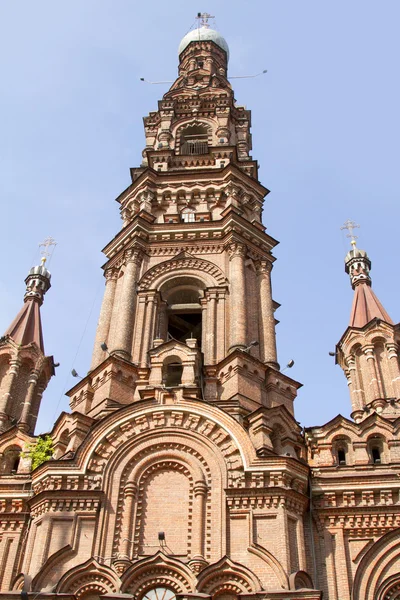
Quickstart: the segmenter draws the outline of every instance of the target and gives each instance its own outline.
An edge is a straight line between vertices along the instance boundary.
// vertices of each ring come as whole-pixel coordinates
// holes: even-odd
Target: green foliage
[[[54,448],[52,439],[49,434],[43,437],[39,436],[35,443],[29,444],[25,452],[22,453],[23,458],[31,457],[32,470],[36,469],[39,466],[45,462],[53,457]]]

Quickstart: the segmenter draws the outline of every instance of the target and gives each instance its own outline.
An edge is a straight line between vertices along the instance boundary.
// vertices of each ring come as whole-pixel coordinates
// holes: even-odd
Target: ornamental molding
[[[251,570],[246,567],[233,561],[226,556],[219,561],[207,567],[199,574],[197,588],[200,593],[214,595],[223,591],[229,591],[235,594],[247,594],[256,592],[262,589],[261,583]]]
[[[73,593],[77,599],[88,593],[92,593],[97,595],[101,595],[113,593],[114,594],[118,592],[120,587],[120,580],[115,571],[105,565],[101,564],[93,558],[82,564],[75,566],[62,576],[57,585],[56,590],[57,593]]]
[[[137,512],[136,521],[140,523],[143,516],[144,489],[148,478],[156,471],[167,471],[174,470],[183,474],[188,478],[190,489],[190,498],[192,503],[198,485],[203,484],[205,495],[211,486],[211,470],[203,455],[193,447],[177,442],[161,442],[157,444],[152,444],[133,456],[125,467],[121,480],[117,508],[116,526],[114,540],[114,553],[118,552],[121,539],[121,532],[125,515],[126,491],[132,489],[137,497]],[[191,553],[192,512],[190,514],[188,524],[188,553]],[[133,554],[137,556],[139,548],[139,530],[136,530],[133,542]],[[206,501],[206,511],[210,518],[210,496]],[[209,539],[207,545],[207,551],[210,552]]]
[[[211,262],[196,258],[180,258],[177,256],[176,258],[159,264],[153,267],[147,271],[139,282],[139,289],[141,291],[158,287],[163,280],[165,276],[170,275],[172,273],[180,274],[185,273],[203,279],[208,275],[208,277],[205,281],[208,287],[213,286],[221,286],[226,284],[226,278],[220,268]]]
[[[140,597],[146,591],[154,587],[167,587],[173,590],[177,594],[184,594],[193,593],[196,588],[195,577],[192,571],[184,563],[166,555],[160,551],[152,557],[143,559],[135,563],[129,568],[125,572],[122,577],[121,592],[126,593],[131,593],[136,598]]]

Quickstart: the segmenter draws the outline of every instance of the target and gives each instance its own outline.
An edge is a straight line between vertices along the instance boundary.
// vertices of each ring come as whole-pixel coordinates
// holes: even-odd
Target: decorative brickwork
[[[118,197],[123,227],[105,248],[105,288],[89,373],[69,391],[71,413],[62,413],[53,427],[54,456],[33,471],[21,452],[32,440],[42,394],[54,370],[52,358],[44,355],[39,309],[51,278],[43,265],[30,270],[24,308],[0,342],[0,599],[10,600],[22,592],[36,598],[88,600],[133,598],[137,600],[263,599],[332,600],[400,600],[400,556],[399,327],[394,324],[370,288],[370,259],[354,245],[345,262],[355,294],[350,324],[337,346],[336,357],[348,380],[353,411],[351,420],[339,416],[323,426],[303,429],[294,417],[294,402],[299,384],[279,369],[277,354],[271,277],[276,241],[266,233],[260,217],[267,191],[258,180],[258,164],[251,156],[250,112],[236,104],[227,73],[228,52],[225,40],[207,25],[208,15],[201,15],[202,27],[184,37],[180,49],[178,76],[155,110],[144,119],[146,142],[141,166],[131,169],[131,185]]]

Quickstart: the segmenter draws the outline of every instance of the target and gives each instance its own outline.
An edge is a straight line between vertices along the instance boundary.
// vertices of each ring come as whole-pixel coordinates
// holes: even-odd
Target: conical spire
[[[377,318],[393,325],[392,320],[371,288],[371,279],[370,274],[371,262],[366,252],[357,248],[355,239],[351,239],[352,248],[345,257],[345,271],[349,274],[351,283],[354,293],[353,303],[351,312],[349,326],[361,328],[374,319]]]
[[[44,296],[50,287],[51,274],[45,266],[49,246],[55,244],[51,237],[44,242],[45,249],[41,264],[30,269],[29,273],[25,280],[26,290],[24,297],[24,304],[14,320],[6,331],[4,336],[0,338],[0,399],[0,433],[12,425],[16,424],[28,433],[33,434],[43,392],[49,380],[54,373],[54,364],[53,357],[46,357],[44,351],[40,307],[43,302]]]
[[[17,345],[26,346],[34,341],[44,354],[44,349],[40,311],[40,307],[43,302],[45,294],[51,286],[50,281],[51,275],[45,266],[46,257],[43,257],[41,265],[31,268],[25,281],[26,285],[26,291],[24,297],[24,304],[14,320],[6,331],[5,336],[11,337]]]

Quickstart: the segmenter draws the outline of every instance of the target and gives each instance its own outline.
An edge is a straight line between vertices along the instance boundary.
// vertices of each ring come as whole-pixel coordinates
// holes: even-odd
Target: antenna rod
[[[267,73],[267,70],[263,70],[263,71],[259,73],[254,75],[240,76],[228,76],[228,79],[248,78],[254,78],[264,74]]]
[[[149,81],[144,78],[140,78],[140,81],[144,82],[148,84],[154,85],[163,84],[169,84],[174,82],[172,81],[159,81],[155,82]]]

